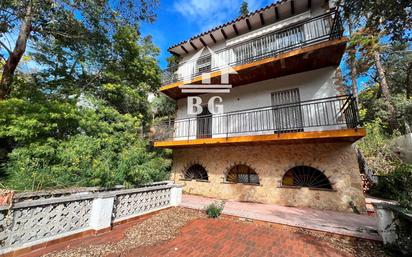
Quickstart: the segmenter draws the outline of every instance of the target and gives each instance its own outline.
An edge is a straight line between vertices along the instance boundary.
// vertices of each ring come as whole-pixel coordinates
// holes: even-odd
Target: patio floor
[[[377,233],[377,222],[375,217],[371,216],[320,210],[305,208],[286,207],[272,204],[266,204],[232,201],[226,201],[223,213],[229,215],[251,219],[286,225],[327,232],[342,235],[381,241],[381,237]],[[195,209],[204,209],[205,206],[217,200],[216,199],[190,195],[183,195],[182,202],[180,206]]]
[[[23,257],[37,257],[45,255],[49,257],[57,256],[61,257],[140,256],[160,256],[189,257],[204,256],[245,257],[249,256],[262,257],[270,256],[277,257],[318,257],[322,256],[333,257],[386,257],[380,242],[349,237],[332,236],[330,233],[318,232],[264,222],[252,222],[233,217],[226,216],[216,219],[207,218],[203,212],[184,208],[171,208],[162,211],[152,216],[145,217],[141,220],[116,226],[109,232],[102,234],[74,240],[64,241],[54,245],[28,253]],[[180,221],[185,220],[178,225],[174,224]]]

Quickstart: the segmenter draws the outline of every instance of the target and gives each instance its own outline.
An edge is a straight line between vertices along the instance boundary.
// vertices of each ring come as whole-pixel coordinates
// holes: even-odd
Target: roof
[[[220,30],[226,27],[237,23],[241,21],[243,21],[257,14],[261,14],[270,9],[275,8],[287,2],[293,2],[293,0],[279,0],[276,2],[268,5],[262,8],[252,12],[245,16],[241,16],[237,18],[225,23],[220,25],[205,32],[199,34],[192,37],[188,40],[187,41],[183,41],[168,48],[169,51],[173,53],[172,49],[182,45],[190,42],[201,37],[212,33]]]

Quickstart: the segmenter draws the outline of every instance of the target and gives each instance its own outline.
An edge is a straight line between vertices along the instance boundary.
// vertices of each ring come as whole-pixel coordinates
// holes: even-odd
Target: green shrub
[[[363,124],[367,131],[367,136],[361,140],[357,142],[357,146],[361,151],[365,158],[368,169],[372,171],[375,175],[383,175],[391,173],[399,164],[401,161],[398,156],[394,153],[392,140],[400,135],[397,132],[392,135],[385,134],[382,123],[381,119],[377,119],[369,123]]]
[[[206,206],[205,210],[207,215],[211,218],[216,218],[220,216],[224,208],[224,202],[222,201],[217,201],[212,203],[207,206]]]
[[[371,189],[370,193],[375,196],[398,201],[401,206],[409,210],[412,210],[412,165],[405,164],[401,164],[392,172],[388,174],[379,177],[379,182]]]
[[[56,188],[93,186],[112,187],[116,185],[124,185],[128,187],[168,179],[170,160],[164,159],[151,152],[146,152],[146,143],[136,138],[133,142],[127,142],[125,138],[108,137],[104,138],[97,138],[84,135],[78,135],[64,141],[52,139],[42,142],[33,143],[26,146],[17,148],[9,155],[10,159],[5,168],[8,175],[6,186],[15,190],[36,190]]]
[[[170,160],[162,158],[160,152],[147,151],[148,143],[140,138],[140,119],[127,114],[121,114],[113,108],[104,107],[98,102],[92,102],[96,108],[74,108],[73,114],[76,120],[75,129],[65,129],[66,120],[60,120],[55,124],[51,124],[41,135],[34,133],[38,131],[37,127],[44,126],[43,118],[39,118],[32,113],[27,114],[29,118],[25,118],[19,124],[15,121],[9,123],[4,129],[15,134],[0,133],[0,136],[9,136],[19,143],[8,156],[8,162],[1,168],[6,174],[5,186],[15,190],[35,190],[70,187],[98,186],[107,187],[118,185],[124,185],[128,187],[167,179],[170,166]],[[60,119],[64,114],[59,113],[60,116],[52,115]],[[7,117],[9,119],[19,120],[14,117]],[[31,124],[38,124],[32,129]],[[24,123],[29,129],[25,130]],[[21,112],[28,113],[27,109]],[[45,111],[46,116],[51,114]],[[0,114],[0,122],[3,118]],[[4,125],[0,123],[0,129]],[[19,130],[21,134],[17,134]]]

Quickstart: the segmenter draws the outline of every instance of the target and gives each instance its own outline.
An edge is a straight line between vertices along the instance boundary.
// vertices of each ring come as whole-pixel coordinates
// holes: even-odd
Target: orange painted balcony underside
[[[264,144],[287,144],[310,143],[346,142],[354,142],[362,138],[366,135],[366,130],[363,128],[356,128],[354,129],[347,129],[306,132],[298,132],[263,135],[256,135],[240,136],[224,138],[207,138],[187,140],[159,141],[155,142],[153,146],[160,148],[171,148],[194,147],[216,146],[237,145]]]

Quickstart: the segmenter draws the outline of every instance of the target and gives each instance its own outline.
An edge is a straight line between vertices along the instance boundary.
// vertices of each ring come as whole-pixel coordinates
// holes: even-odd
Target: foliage
[[[85,63],[98,59],[110,52],[108,51],[114,28],[125,27],[137,27],[140,21],[153,21],[155,17],[154,9],[157,5],[158,0],[147,0],[135,1],[131,0],[117,1],[74,1],[66,0],[54,1],[42,0],[36,1],[24,0],[20,1],[6,0],[0,2],[0,21],[3,26],[0,32],[0,44],[7,52],[6,63],[3,67],[3,72],[0,84],[0,99],[7,98],[12,90],[12,85],[16,69],[24,54],[29,43],[36,45],[38,49],[43,48],[51,49],[49,62],[52,67],[54,61],[64,65],[56,65],[56,69],[73,75],[75,71],[85,71]],[[52,74],[59,80],[63,79],[56,76],[58,74]],[[87,74],[80,74],[84,77]]]
[[[389,1],[365,0],[343,0],[339,2],[343,10],[343,14],[346,19],[353,15],[358,20],[363,20],[365,28],[368,28],[378,32],[385,31],[390,35],[391,39],[398,41],[402,40],[406,41],[411,39],[411,33],[407,30],[412,28],[412,3],[408,0],[393,0]]]
[[[4,185],[19,190],[35,190],[47,188],[79,186],[112,186],[118,184],[131,186],[167,178],[170,162],[161,150],[154,151],[141,136],[144,125],[149,122],[151,113],[148,95],[157,91],[160,84],[160,71],[157,61],[159,50],[153,43],[150,36],[142,37],[139,31],[139,22],[144,21],[152,22],[155,16],[154,9],[157,5],[157,0],[127,1],[51,1],[41,0],[37,1],[2,1],[0,5],[0,23],[8,26],[1,26],[0,43],[6,54],[0,58],[2,69],[2,89],[9,86],[4,101],[0,96],[0,176],[6,175]],[[9,64],[20,65],[26,59],[36,63],[36,69],[30,73],[18,69],[14,74]],[[20,33],[24,24],[28,25],[25,37],[17,39],[13,36]],[[14,78],[3,84],[4,71]],[[25,53],[25,43],[31,43],[30,53]],[[12,53],[18,45],[18,55]]]
[[[401,162],[398,156],[393,152],[393,148],[391,140],[397,136],[397,134],[391,135],[391,136],[384,133],[382,122],[378,119],[372,121],[374,122],[363,124],[367,131],[367,136],[357,143],[357,145],[361,150],[366,160],[367,165],[369,169],[374,173],[372,174],[383,175],[388,174],[394,171],[394,170],[399,164]]]
[[[224,204],[226,204],[222,201],[216,201],[210,204],[205,207],[206,214],[211,218],[216,218],[220,216],[224,208]]]
[[[154,115],[154,116],[159,117],[172,117],[176,110],[176,102],[170,98],[162,94],[161,94],[154,98],[151,104]]]
[[[239,15],[242,16],[247,16],[249,14],[248,3],[248,2],[244,0],[245,1],[242,1],[240,8]]]
[[[5,170],[8,175],[7,186],[17,190],[37,190],[47,188],[78,186],[103,186],[108,187],[120,184],[129,186],[166,179],[170,162],[153,153],[146,151],[146,143],[138,139],[139,127],[139,119],[130,115],[123,115],[111,108],[106,107],[98,101],[94,103],[95,109],[71,106],[71,116],[75,117],[77,127],[73,130],[66,130],[58,126],[52,126],[47,129],[43,136],[39,138],[39,134],[27,133],[22,133],[21,140],[26,142],[23,146],[15,148],[9,155],[10,160],[5,166]],[[65,132],[63,137],[54,136],[59,129]],[[32,117],[33,123],[38,124],[36,117]],[[33,131],[39,130],[36,126]]]
[[[379,182],[376,186],[372,188],[371,193],[372,194],[383,198],[396,200],[403,207],[409,210],[412,210],[412,165],[408,164],[401,164],[396,167],[394,171],[386,175],[379,177]]]

